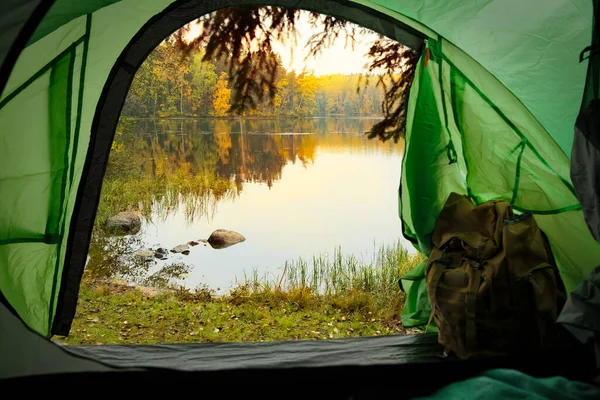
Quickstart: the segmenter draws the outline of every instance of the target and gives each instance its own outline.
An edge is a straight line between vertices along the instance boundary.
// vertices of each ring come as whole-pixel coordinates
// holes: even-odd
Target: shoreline
[[[385,299],[377,298],[378,294],[356,291],[332,295],[321,295],[312,293],[309,288],[290,289],[286,291],[265,289],[253,293],[248,284],[238,286],[228,295],[215,296],[205,291],[192,292],[185,290],[146,287],[132,284],[116,279],[92,279],[86,276],[82,282],[79,302],[70,335],[66,337],[54,337],[53,340],[62,344],[143,344],[209,342],[249,342],[295,340],[321,340],[333,338],[374,336],[396,334],[419,333],[416,329],[404,329],[400,321],[400,314],[404,301],[404,294],[399,291]]]

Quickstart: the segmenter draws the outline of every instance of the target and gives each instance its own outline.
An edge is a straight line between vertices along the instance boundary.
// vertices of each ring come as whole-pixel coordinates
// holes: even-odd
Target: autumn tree
[[[215,64],[209,61],[202,61],[203,53],[199,51],[187,56],[172,40],[166,40],[158,46],[149,55],[137,72],[130,89],[123,110],[123,116],[148,117],[196,116],[206,116],[212,108],[214,90],[218,77]]]
[[[228,83],[227,77],[228,77],[226,72],[222,72],[216,84],[214,93],[213,98],[213,115],[219,117],[225,116],[229,110],[231,106],[230,104],[231,90],[227,87]]]
[[[199,52],[194,55],[192,65],[190,66],[191,74],[191,86],[193,87],[192,98],[194,111],[201,110],[206,110],[212,108],[212,101],[218,79],[218,75],[215,71],[216,68],[214,64],[210,62],[203,62],[202,59],[203,54]]]
[[[233,94],[230,112],[240,115],[258,106],[257,101],[261,101],[266,97],[274,101],[277,91],[278,68],[275,61],[271,55],[273,51],[272,44],[274,40],[285,41],[290,39],[295,42],[296,34],[296,24],[301,10],[270,6],[241,6],[222,9],[201,18],[197,21],[201,26],[201,34],[192,41],[184,40],[190,27],[177,31],[174,36],[180,46],[188,51],[201,47],[205,48],[204,60],[216,59],[228,59]],[[372,59],[368,69],[371,72],[383,69],[385,72],[377,78],[377,84],[385,89],[385,95],[381,105],[384,116],[383,120],[373,126],[368,134],[368,138],[378,138],[384,141],[391,139],[396,141],[405,135],[406,106],[410,85],[414,76],[414,69],[418,56],[414,51],[380,34],[366,55]],[[345,37],[347,43],[354,44],[356,36],[368,30],[331,16],[310,12],[310,23],[315,27],[320,25],[321,31],[309,38],[307,45],[310,51],[308,56],[316,56],[341,36]]]

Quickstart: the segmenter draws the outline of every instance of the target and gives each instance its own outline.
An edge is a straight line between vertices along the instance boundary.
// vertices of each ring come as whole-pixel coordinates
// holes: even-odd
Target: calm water
[[[191,240],[206,239],[213,230],[221,228],[237,231],[246,237],[246,241],[225,249],[216,249],[202,245],[191,247],[190,255],[170,254],[168,261],[156,261],[151,270],[157,270],[166,263],[183,262],[191,266],[189,274],[182,283],[191,289],[203,284],[223,292],[253,273],[279,275],[286,260],[310,259],[317,254],[332,254],[336,246],[341,246],[343,253],[370,260],[377,245],[392,243],[402,237],[397,198],[403,148],[403,144],[383,143],[366,139],[363,134],[377,119],[318,119],[301,121],[271,120],[216,120],[155,122],[142,120],[135,127],[136,140],[144,141],[151,150],[147,157],[149,174],[173,164],[191,174],[208,171],[235,183],[233,192],[218,200],[214,200],[200,212],[191,212],[185,200],[177,207],[169,209],[155,205],[151,218],[144,221],[138,237],[142,240],[142,247],[173,247]]]

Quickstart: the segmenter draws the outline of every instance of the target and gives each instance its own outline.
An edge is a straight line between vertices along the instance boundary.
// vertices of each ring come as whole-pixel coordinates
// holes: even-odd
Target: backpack
[[[429,322],[434,319],[439,330],[438,341],[446,348],[446,352],[461,359],[500,355],[549,348],[554,345],[558,332],[555,322],[565,302],[566,292],[547,239],[530,212],[516,217],[509,202],[498,200],[488,202],[476,207],[466,196],[452,193],[441,211],[432,235],[433,247],[426,266],[426,279],[429,299],[433,309]]]

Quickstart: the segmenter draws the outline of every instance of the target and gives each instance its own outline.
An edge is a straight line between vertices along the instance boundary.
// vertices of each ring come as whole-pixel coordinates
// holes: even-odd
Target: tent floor
[[[129,392],[136,394],[161,394],[159,386],[167,386],[169,395],[174,391],[193,394],[200,397],[204,394],[221,398],[293,398],[354,399],[387,397],[404,398],[427,395],[448,384],[475,376],[486,370],[497,368],[515,369],[536,377],[563,376],[572,380],[591,381],[593,370],[593,355],[583,348],[572,348],[543,353],[480,360],[458,361],[445,360],[439,357],[441,350],[435,334],[414,335],[316,341],[253,343],[204,343],[200,344],[65,346],[71,352],[119,367],[119,372],[67,373],[9,379],[2,382],[2,386],[29,387],[70,387],[83,384],[91,393],[111,395]]]
[[[144,345],[107,345],[63,346],[67,350],[114,366],[127,367],[165,368],[191,371],[208,370],[250,369],[313,368],[352,366],[377,366],[403,364],[413,362],[431,362],[440,361],[443,348],[437,344],[437,334],[415,334],[413,335],[396,335],[341,339],[265,342],[174,344]]]

